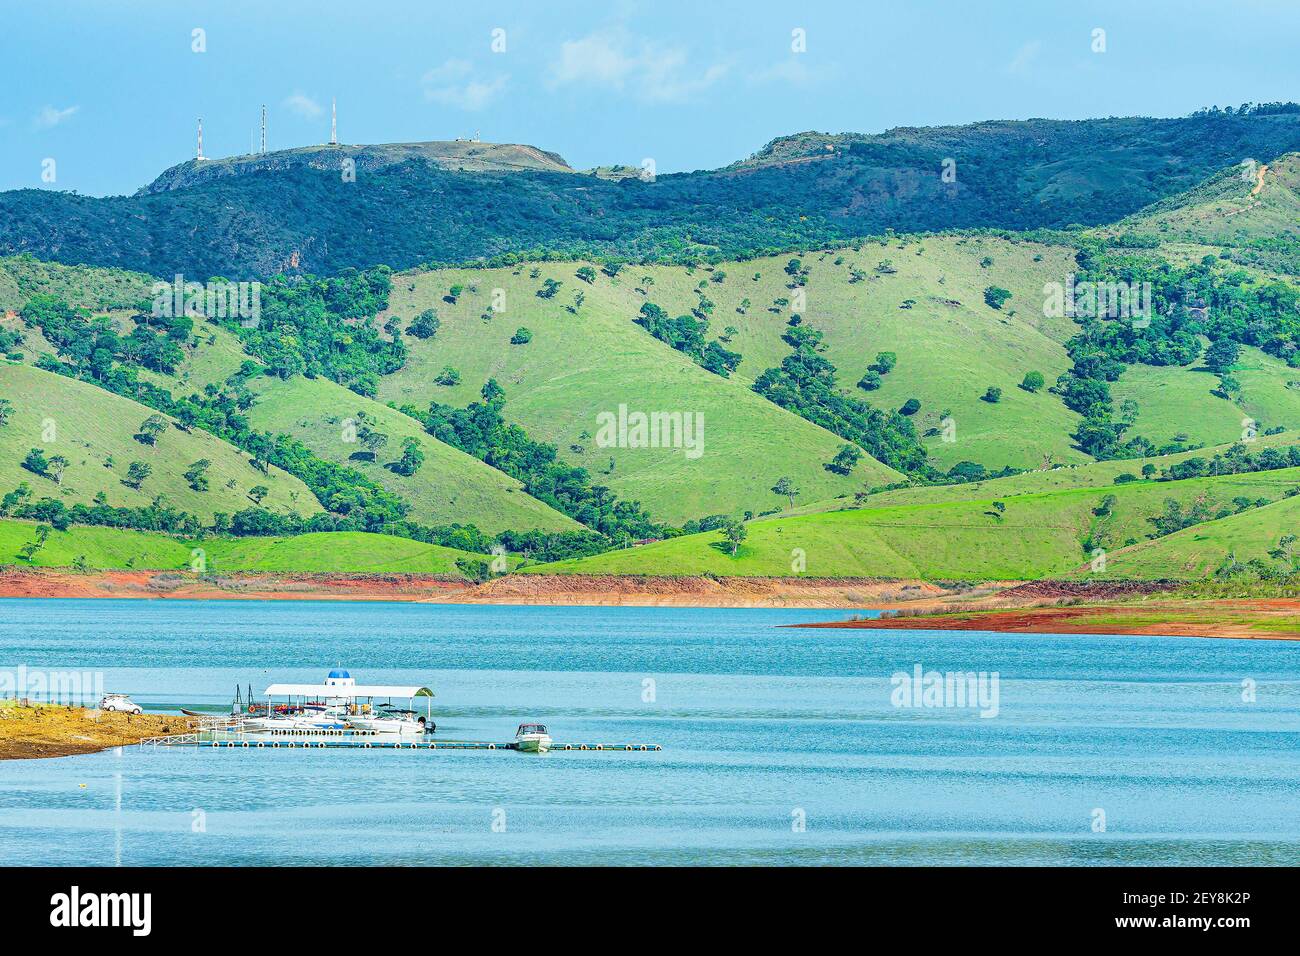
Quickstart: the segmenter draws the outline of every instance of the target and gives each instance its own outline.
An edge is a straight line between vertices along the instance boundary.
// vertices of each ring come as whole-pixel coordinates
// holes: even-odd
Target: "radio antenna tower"
[[[202,119],[198,118],[197,143],[197,148],[196,159],[200,161],[204,160],[205,158],[203,154],[203,138]]]
[[[266,152],[266,108],[264,103],[261,109],[261,131],[260,152],[265,155]]]
[[[331,132],[330,145],[334,146],[338,146],[337,131],[337,122],[336,99],[332,98],[332,113]]]

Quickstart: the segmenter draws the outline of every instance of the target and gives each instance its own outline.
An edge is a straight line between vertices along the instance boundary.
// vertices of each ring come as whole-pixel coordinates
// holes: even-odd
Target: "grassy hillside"
[[[192,550],[195,544],[160,534],[89,526],[74,526],[65,531],[51,531],[46,541],[29,562],[19,558],[20,549],[36,539],[36,525],[31,522],[0,520],[0,565],[10,564],[21,567],[69,567],[79,562],[89,569],[126,569],[131,568],[169,570],[189,569],[192,558]]]
[[[475,271],[451,270],[396,276],[389,311],[409,324],[424,308],[437,307],[442,326],[435,337],[423,340],[407,335],[410,354],[405,368],[380,380],[380,400],[426,407],[431,400],[462,407],[476,400],[487,378],[495,377],[506,391],[505,416],[539,439],[556,444],[563,461],[588,468],[595,482],[610,487],[621,498],[641,501],[656,519],[678,522],[715,513],[770,510],[782,501],[769,490],[780,477],[789,476],[808,498],[821,498],[894,479],[897,473],[865,457],[849,477],[825,469],[844,441],[759,397],[742,376],[726,379],[704,370],[633,323],[644,297],[635,291],[640,273],[629,266],[616,283],[601,275],[590,285],[574,275],[581,263],[544,263],[533,278],[529,267]],[[620,404],[632,411],[700,413],[704,422],[702,455],[689,459],[684,448],[599,448],[598,414],[617,414]],[[459,371],[460,384],[448,387],[434,382],[447,365]],[[536,296],[547,277],[563,284],[553,299]],[[521,326],[534,333],[528,344],[512,345],[510,340]],[[576,314],[565,310],[579,290],[586,298]],[[465,287],[455,304],[445,301],[453,284]],[[496,288],[498,309],[488,313]]]
[[[54,295],[74,306],[103,311],[133,308],[141,302],[149,300],[154,279],[141,273],[109,268],[93,268],[38,260],[29,255],[0,257],[0,311],[11,310],[16,311],[36,295]]]
[[[83,382],[16,363],[0,362],[0,395],[14,404],[8,423],[0,428],[0,488],[7,492],[26,480],[37,497],[56,497],[68,505],[89,504],[102,491],[110,505],[142,507],[161,495],[173,506],[210,522],[214,511],[230,514],[255,505],[248,492],[259,485],[269,489],[261,505],[268,510],[309,515],[323,510],[308,488],[299,480],[272,466],[268,475],[251,467],[247,455],[203,430],[183,431],[172,422],[151,447],[135,437],[142,423],[154,413],[151,409]],[[42,448],[47,458],[60,455],[69,460],[60,482],[36,475],[19,466],[31,448]],[[194,491],[183,476],[192,464],[202,458],[210,461],[207,491]],[[147,463],[153,472],[137,490],[122,483],[133,460]]]
[[[218,572],[241,571],[390,573],[428,573],[461,575],[456,563],[457,559],[485,560],[484,556],[403,538],[360,532],[339,532],[312,534],[283,538],[251,537],[205,542],[209,568]],[[518,559],[508,559],[508,565],[513,566]]]
[[[581,528],[580,524],[528,495],[517,480],[427,435],[415,420],[326,380],[297,377],[287,381],[274,378],[256,378],[249,383],[260,398],[247,414],[254,428],[292,435],[321,457],[350,466],[411,503],[410,518],[424,524],[469,523],[492,535],[503,530],[561,530]],[[418,472],[408,477],[397,474],[384,465],[401,457],[404,438],[417,438],[426,457]],[[344,438],[362,425],[360,415],[365,414],[371,428],[389,437],[372,462],[362,444]]]
[[[1006,477],[951,485],[921,485],[878,492],[867,497],[860,506],[852,497],[815,502],[782,512],[778,517],[788,517],[825,511],[962,501],[1004,499],[1012,496],[1087,488],[1100,488],[1113,484],[1115,477],[1125,473],[1139,476],[1143,465],[1149,463],[1161,470],[1191,458],[1211,459],[1214,455],[1226,453],[1233,443],[1223,443],[1186,452],[1143,459],[1097,461],[1074,465],[1064,465],[1045,470],[1034,470]],[[1259,435],[1247,447],[1252,454],[1266,448],[1283,448],[1300,443],[1300,432],[1286,432],[1276,435]]]
[[[1006,498],[1000,513],[992,499],[828,512],[748,523],[748,537],[733,558],[720,533],[698,534],[583,559],[536,566],[525,570],[551,573],[725,575],[861,576],[894,578],[1025,579],[1064,574],[1085,565],[1091,554],[1083,545],[1094,538],[1109,552],[1154,532],[1150,518],[1160,514],[1168,497],[1187,507],[1203,497],[1215,512],[1238,496],[1277,501],[1300,484],[1300,468],[1215,478],[1082,489]],[[1110,494],[1115,497],[1108,518],[1095,513]],[[804,567],[796,569],[801,550]],[[1148,577],[1144,566],[1133,571]]]
[[[1274,158],[1259,156],[1225,168],[1190,190],[1166,198],[1119,223],[1112,231],[1119,232],[1127,230],[1157,234],[1163,239],[1205,242],[1217,245],[1232,245],[1262,237],[1300,239],[1300,221],[1296,218],[1300,207],[1300,154],[1291,153]]]
[[[1230,553],[1243,563],[1252,559],[1270,560],[1269,552],[1277,547],[1282,535],[1300,534],[1300,496],[1283,499],[1267,506],[1185,529],[1176,533],[1114,552],[1108,559],[1108,572],[1114,576],[1134,578],[1162,578],[1198,580],[1209,577]]]
[[[779,365],[792,349],[782,338],[794,313],[824,335],[825,355],[838,370],[840,387],[882,408],[899,408],[910,398],[918,398],[922,409],[912,418],[919,432],[935,431],[924,440],[935,464],[945,469],[964,459],[990,466],[1038,467],[1046,455],[1059,462],[1089,461],[1069,440],[1079,418],[1050,393],[1032,394],[1018,388],[1028,370],[1039,370],[1049,383],[1070,366],[1062,344],[1076,329],[1068,319],[1044,318],[1042,289],[1045,282],[1060,281],[1073,267],[1073,248],[983,237],[885,240],[797,257],[807,271],[804,308],[798,310],[785,268],[793,255],[722,264],[712,271],[662,267],[639,268],[623,282],[635,282],[643,273],[653,280],[645,296],[676,316],[698,305],[700,291],[716,304],[712,324],[715,335],[732,325],[737,331],[727,347],[745,356],[737,376],[751,381],[767,368]],[[882,351],[895,352],[898,366],[882,378],[880,389],[868,392],[855,386]],[[993,285],[1013,293],[1000,310],[985,304],[983,291]],[[953,418],[955,442],[943,441],[939,427],[943,417]],[[998,405],[980,400],[990,385],[1003,389]],[[865,276],[853,282],[855,268]]]
[[[221,574],[248,571],[316,573],[329,572],[443,574],[460,576],[456,559],[485,560],[484,556],[391,536],[354,532],[308,534],[289,538],[213,538],[197,541],[183,540],[159,534],[95,527],[75,526],[66,531],[52,531],[30,562],[19,558],[19,549],[36,539],[36,526],[29,522],[0,520],[0,564],[22,567],[70,567],[77,563],[88,569],[191,570],[198,549],[202,550],[207,572]]]
[[[1130,399],[1140,408],[1132,429],[1160,445],[1183,434],[1196,443],[1219,444],[1239,439],[1243,430],[1243,419],[1251,419],[1259,430],[1276,425],[1295,427],[1300,420],[1300,370],[1288,368],[1285,363],[1250,346],[1244,347],[1235,375],[1242,384],[1242,392],[1234,401],[1211,394],[1219,387],[1219,379],[1199,362],[1186,367],[1137,365],[1126,368],[1121,378],[1110,387],[1116,405]]]

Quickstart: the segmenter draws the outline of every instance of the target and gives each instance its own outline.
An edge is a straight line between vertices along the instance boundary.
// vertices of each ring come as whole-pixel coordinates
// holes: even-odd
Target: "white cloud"
[[[812,70],[807,64],[805,56],[791,55],[767,68],[750,72],[746,77],[747,82],[756,85],[772,83],[803,88],[811,87],[822,81],[826,70]]]
[[[1042,46],[1040,40],[1031,40],[1020,47],[1005,68],[1006,72],[1016,74],[1025,72],[1038,57]]]
[[[79,111],[80,107],[76,105],[60,110],[46,104],[38,113],[34,121],[37,128],[53,128],[71,117]]]
[[[501,73],[493,77],[480,76],[468,60],[449,60],[441,66],[435,67],[419,79],[424,89],[424,99],[463,110],[481,110],[495,99],[506,87],[506,83],[510,78],[509,74]]]
[[[293,94],[284,99],[282,105],[302,117],[308,119],[317,118],[323,114],[323,107],[312,98],[296,90]]]
[[[696,66],[682,47],[667,47],[630,35],[623,27],[592,32],[584,37],[562,43],[559,57],[551,66],[547,75],[547,85],[552,89],[568,86],[580,86],[621,91],[628,90],[645,102],[678,102],[709,87],[729,73],[729,63],[717,62]]]

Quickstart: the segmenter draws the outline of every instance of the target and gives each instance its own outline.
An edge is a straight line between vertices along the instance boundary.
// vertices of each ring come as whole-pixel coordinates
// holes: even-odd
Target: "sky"
[[[1178,116],[1206,106],[1300,99],[1300,3],[1295,0],[1069,0],[892,0],[689,0],[579,2],[516,0],[456,4],[445,0],[204,0],[47,0],[39,4],[4,0],[0,12],[0,60],[6,68],[0,100],[0,189],[50,188],[96,195],[130,194],[168,167],[194,156],[197,118],[203,118],[205,155],[215,157],[250,152],[265,103],[270,150],[328,141],[331,97],[337,99],[342,143],[408,142],[480,135],[485,142],[525,142],[561,154],[574,168],[653,161],[659,173],[718,167],[749,155],[776,137],[805,130],[856,132],[1029,117]]]

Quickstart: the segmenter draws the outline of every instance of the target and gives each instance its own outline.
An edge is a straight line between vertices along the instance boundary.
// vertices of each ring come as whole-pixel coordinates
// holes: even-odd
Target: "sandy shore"
[[[151,714],[134,715],[55,705],[20,706],[6,701],[0,708],[0,760],[65,756],[97,752],[113,747],[134,744],[145,738],[188,731],[194,721],[182,716]]]

